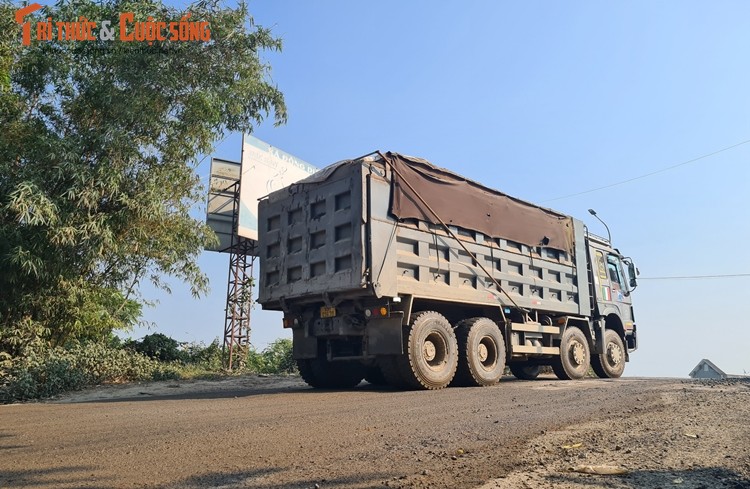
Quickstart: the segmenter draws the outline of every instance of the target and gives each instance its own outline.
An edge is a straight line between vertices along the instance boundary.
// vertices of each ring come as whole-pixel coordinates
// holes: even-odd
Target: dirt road
[[[548,379],[527,382],[508,379],[493,387],[411,392],[377,389],[365,383],[351,391],[313,391],[295,378],[244,377],[218,382],[185,382],[99,388],[53,402],[0,407],[0,488],[17,487],[291,488],[448,487],[609,487],[750,488],[750,382],[698,383],[688,381],[627,379],[566,382]],[[622,476],[581,474],[569,469],[611,465],[628,471]]]

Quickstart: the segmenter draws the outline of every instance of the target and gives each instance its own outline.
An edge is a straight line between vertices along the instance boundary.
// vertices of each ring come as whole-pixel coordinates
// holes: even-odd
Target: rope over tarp
[[[405,179],[445,223],[482,233],[493,238],[500,238],[524,244],[531,247],[544,246],[573,254],[574,245],[572,217],[532,204],[491,189],[446,170],[436,167],[425,160],[389,152],[384,155],[396,169],[392,179],[391,214],[400,219],[418,219],[435,224],[439,224],[401,179]]]

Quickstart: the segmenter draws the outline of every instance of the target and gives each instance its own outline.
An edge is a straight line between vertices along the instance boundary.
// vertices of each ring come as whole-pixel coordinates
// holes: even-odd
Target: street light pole
[[[593,216],[599,220],[605,227],[607,231],[608,235],[608,240],[611,244],[612,240],[611,239],[611,234],[609,229],[606,223],[599,217],[594,209],[588,209],[588,212]]]

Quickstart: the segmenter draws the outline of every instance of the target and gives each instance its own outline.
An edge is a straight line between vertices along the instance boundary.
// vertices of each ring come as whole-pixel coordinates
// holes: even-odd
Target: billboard
[[[225,251],[231,246],[234,208],[234,196],[236,189],[236,184],[240,181],[241,167],[240,163],[216,158],[212,158],[211,163],[206,223],[216,234],[219,239],[219,243],[215,247],[205,248],[210,251]]]
[[[258,200],[272,192],[278,190],[307,177],[320,169],[314,166],[250,135],[243,135],[243,141],[240,184],[240,197],[238,235],[253,240],[258,240]]]

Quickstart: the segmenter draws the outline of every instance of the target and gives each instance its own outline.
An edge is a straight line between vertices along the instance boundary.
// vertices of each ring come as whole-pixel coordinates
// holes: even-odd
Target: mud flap
[[[367,347],[367,353],[370,355],[397,355],[403,353],[403,335],[402,328],[403,312],[393,312],[391,317],[383,318],[373,318],[368,321],[366,329]]]
[[[306,335],[306,330],[303,328],[293,330],[293,355],[294,359],[309,359],[316,358],[318,353],[318,341],[316,337]]]
[[[605,353],[604,340],[604,334],[606,330],[605,324],[605,320],[599,319],[589,323],[592,324],[596,334],[592,354],[601,354]]]

